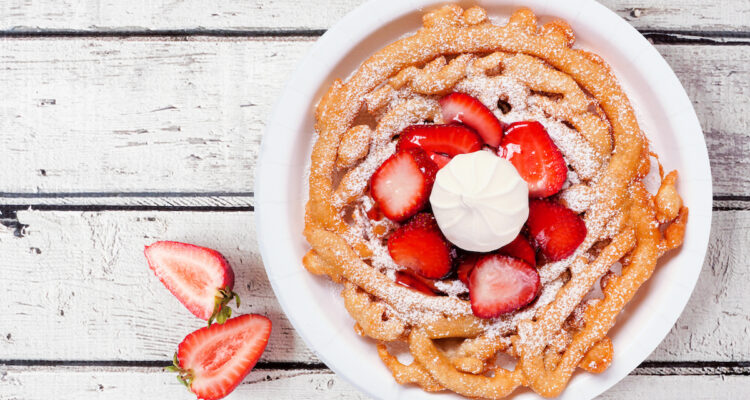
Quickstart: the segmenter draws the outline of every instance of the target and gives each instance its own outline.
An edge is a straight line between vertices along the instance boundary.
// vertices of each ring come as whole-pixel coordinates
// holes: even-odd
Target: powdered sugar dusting
[[[553,302],[561,287],[574,275],[585,267],[592,245],[602,238],[611,235],[614,228],[606,223],[613,217],[600,203],[607,188],[593,189],[607,163],[582,134],[572,127],[568,122],[549,111],[550,99],[531,89],[518,75],[502,74],[488,75],[486,71],[474,66],[476,59],[466,67],[466,75],[450,90],[469,94],[479,99],[504,123],[533,120],[541,122],[571,168],[565,188],[558,198],[577,213],[585,213],[584,221],[588,230],[587,237],[573,255],[564,260],[541,265],[539,270],[542,287],[541,293],[533,303],[520,310],[482,323],[485,333],[499,337],[514,332],[522,321],[535,319],[539,310]],[[398,89],[386,87],[387,83],[365,96],[369,110],[377,123],[367,157],[346,173],[335,193],[333,203],[337,208],[354,207],[352,229],[345,237],[352,246],[363,242],[373,255],[365,258],[373,269],[391,280],[395,280],[395,272],[404,269],[392,260],[387,250],[387,236],[398,224],[387,225],[385,233],[375,231],[375,226],[364,213],[372,206],[372,200],[366,192],[369,179],[377,168],[394,153],[396,144],[392,138],[407,126],[428,120],[435,123],[443,123],[436,96],[418,94],[406,84]],[[458,279],[437,280],[433,285],[445,296],[430,297],[397,285],[386,285],[378,295],[387,305],[389,312],[409,324],[421,324],[447,316],[471,315],[471,309],[465,297],[469,289]],[[389,66],[370,63],[352,79],[369,79],[376,76]],[[522,338],[542,342],[545,338],[537,337],[532,339],[534,332],[527,332]],[[500,103],[509,104],[509,109],[501,108]],[[594,99],[579,100],[596,104]],[[561,304],[571,308],[577,305]],[[568,302],[575,302],[575,295]]]

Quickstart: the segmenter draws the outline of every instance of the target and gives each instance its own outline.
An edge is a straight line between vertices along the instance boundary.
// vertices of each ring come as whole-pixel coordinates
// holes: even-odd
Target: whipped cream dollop
[[[519,233],[528,217],[528,186],[510,162],[487,151],[482,150],[473,153],[457,155],[437,173],[430,199],[434,215],[441,230],[447,239],[455,245],[467,251],[486,252],[497,249],[511,242]]]

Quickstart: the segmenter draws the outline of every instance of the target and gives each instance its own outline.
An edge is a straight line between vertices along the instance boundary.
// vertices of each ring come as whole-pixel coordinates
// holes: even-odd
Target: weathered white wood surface
[[[0,399],[48,400],[53,392],[55,400],[85,400],[92,399],[125,400],[170,399],[181,400],[196,399],[175,378],[174,374],[164,372],[159,368],[95,367],[43,367],[25,368],[0,366]],[[327,369],[309,370],[302,369],[282,370],[255,369],[232,394],[226,397],[227,400],[251,399],[329,399],[333,398],[360,399],[368,399],[365,395],[360,393],[348,383]]]
[[[118,40],[116,39],[21,39],[0,41],[0,87],[4,88],[0,101],[0,131],[11,134],[0,135],[0,145],[4,150],[0,170],[14,171],[14,179],[3,180],[0,191],[21,193],[142,192],[200,192],[245,193],[253,191],[254,169],[265,120],[293,68],[313,43],[314,38],[256,39],[201,38],[184,41],[157,39]],[[718,195],[750,195],[750,135],[750,46],[660,45],[659,49],[680,78],[694,104],[706,135],[714,176],[714,192]],[[20,204],[4,198],[2,203]]]
[[[194,399],[171,374],[162,372],[157,368],[103,368],[75,367],[55,368],[45,367],[23,368],[0,366],[0,399],[47,400],[52,392],[56,400],[78,400],[101,399],[113,400],[150,399]],[[750,376],[677,376],[631,375],[600,396],[599,400],[627,399],[694,400],[745,399],[750,388]],[[328,370],[289,370],[283,371],[258,369],[253,371],[227,400],[248,399],[330,399],[334,398],[357,399],[368,399],[345,381]]]
[[[190,332],[206,324],[194,317],[167,291],[148,268],[143,255],[144,246],[160,239],[171,239],[214,248],[225,255],[236,273],[237,291],[243,301],[239,311],[262,313],[272,319],[274,327],[263,361],[318,362],[289,324],[277,303],[265,274],[257,248],[253,216],[251,212],[114,212],[92,213],[70,212],[18,212],[19,222],[26,225],[20,238],[7,229],[0,237],[0,254],[4,255],[2,283],[5,292],[0,300],[3,317],[0,321],[0,359],[122,360],[169,360],[174,352],[177,344]]]
[[[0,162],[0,169],[17,171],[13,180],[3,180],[2,190],[6,192],[140,192],[149,191],[172,192],[197,191],[247,192],[252,190],[254,167],[265,119],[287,75],[312,42],[268,39],[189,41],[155,40],[33,40],[0,40],[0,87],[4,88],[0,106],[0,131],[17,133],[1,136],[0,145],[5,150]]]
[[[0,208],[0,255],[0,399],[132,399],[191,398],[173,377],[153,366],[168,362],[177,343],[191,330],[201,326],[152,276],[142,256],[143,245],[164,238],[211,246],[224,253],[237,271],[238,290],[244,301],[240,312],[264,312],[274,321],[274,333],[260,364],[230,398],[366,398],[361,393],[320,365],[283,316],[267,281],[257,249],[252,213],[255,160],[267,115],[288,76],[319,34],[364,0],[329,0],[314,2],[270,0],[61,0],[52,2],[0,1],[0,167]],[[750,281],[750,173],[750,86],[750,4],[745,0],[704,1],[696,0],[604,0],[605,4],[642,31],[662,33],[657,47],[677,73],[694,104],[705,133],[712,164],[716,200],[710,248],[699,283],[682,317],[647,363],[600,398],[743,399],[750,388],[750,308],[746,282]],[[667,45],[668,38],[696,39],[705,44]],[[712,46],[707,43],[745,43],[740,46]],[[28,205],[47,211],[25,211]]]
[[[178,342],[189,332],[201,326],[163,287],[148,269],[142,254],[143,246],[160,239],[178,240],[215,248],[227,256],[237,274],[238,292],[244,301],[240,311],[265,313],[274,321],[274,329],[264,361],[279,362],[318,362],[286,320],[273,295],[258,253],[252,212],[80,212],[20,211],[18,221],[25,226],[19,238],[9,229],[0,236],[0,252],[5,258],[0,284],[6,292],[0,299],[0,309],[5,310],[0,325],[0,352],[2,359],[29,359],[159,361],[169,360]],[[710,249],[700,280],[689,305],[667,338],[651,356],[649,361],[740,361],[750,359],[746,338],[750,328],[750,293],[746,289],[750,276],[750,266],[743,262],[750,256],[750,211],[716,211]]]
[[[136,0],[124,2],[115,0],[60,0],[52,2],[32,2],[21,0],[11,0],[0,3],[0,30],[70,30],[96,32],[101,31],[124,30],[128,31],[200,29],[213,30],[231,30],[326,29],[365,0],[323,0],[303,4],[278,0],[185,0],[181,1],[163,0]],[[605,0],[601,2],[637,27],[643,29],[674,30],[735,31],[746,30],[750,25],[750,11],[745,0],[702,1],[698,0]]]

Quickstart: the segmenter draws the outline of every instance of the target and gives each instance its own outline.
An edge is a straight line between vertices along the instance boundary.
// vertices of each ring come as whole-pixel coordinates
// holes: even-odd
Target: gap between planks
[[[77,38],[104,39],[110,38],[123,39],[152,39],[162,40],[166,38],[198,38],[203,37],[215,39],[225,38],[230,40],[247,39],[316,39],[326,33],[326,29],[260,29],[238,30],[216,29],[176,29],[87,31],[58,29],[54,30],[37,29],[21,30],[0,30],[0,38],[4,39],[23,38],[47,38],[54,39]],[[705,45],[728,46],[750,46],[750,32],[738,31],[707,31],[683,30],[639,29],[640,33],[653,44],[660,45]]]
[[[693,376],[697,375],[706,376],[750,376],[750,361],[742,362],[696,361],[691,362],[653,361],[645,361],[633,370],[629,375],[646,376]],[[142,360],[127,361],[117,360],[92,361],[86,360],[0,360],[0,367],[4,368],[11,367],[20,369],[61,368],[74,369],[78,371],[100,371],[129,369],[133,371],[154,370],[159,370],[171,364],[169,360],[162,361]],[[286,362],[266,362],[260,361],[254,368],[258,370],[291,371],[299,370],[312,371],[325,371],[330,372],[329,368],[322,363]]]
[[[195,193],[158,193],[154,194],[140,193],[118,193],[76,194],[72,193],[35,195],[25,194],[11,195],[0,193],[0,219],[14,219],[17,211],[29,210],[46,211],[73,211],[92,212],[115,211],[154,211],[239,212],[253,212],[255,208],[254,192],[245,193],[209,193],[205,194]],[[750,209],[750,196],[713,196],[713,211],[721,211],[746,210]]]

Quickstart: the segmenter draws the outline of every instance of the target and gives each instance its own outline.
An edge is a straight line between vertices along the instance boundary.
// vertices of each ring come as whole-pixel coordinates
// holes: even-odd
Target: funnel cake
[[[531,9],[517,9],[505,26],[491,24],[483,8],[448,5],[424,15],[422,29],[383,48],[366,60],[347,81],[336,80],[317,105],[315,129],[318,135],[312,151],[304,234],[311,246],[302,263],[313,274],[326,275],[344,287],[341,294],[357,333],[376,340],[378,354],[400,384],[416,384],[428,391],[451,391],[467,397],[501,399],[523,385],[548,398],[561,394],[577,367],[592,373],[603,372],[612,361],[613,347],[607,333],[623,308],[654,271],[658,257],[682,244],[688,212],[676,190],[676,170],[664,175],[660,164],[661,185],[654,196],[646,190],[644,179],[651,169],[651,153],[627,97],[607,64],[595,54],[574,47],[574,32],[565,21],[555,20],[539,27]],[[585,224],[585,236],[569,257],[554,261],[541,257],[536,266],[541,286],[535,299],[525,306],[493,318],[478,318],[472,311],[465,284],[454,276],[427,282],[429,294],[422,288],[398,283],[405,268],[392,259],[385,242],[403,224],[378,215],[368,184],[375,171],[397,151],[398,135],[412,124],[446,124],[439,99],[455,92],[469,94],[483,103],[503,124],[524,121],[540,121],[563,156],[568,170],[562,190],[549,199],[577,213]],[[405,365],[395,355],[392,343],[406,342],[414,361]],[[514,369],[497,366],[496,357],[503,353],[516,359]]]

